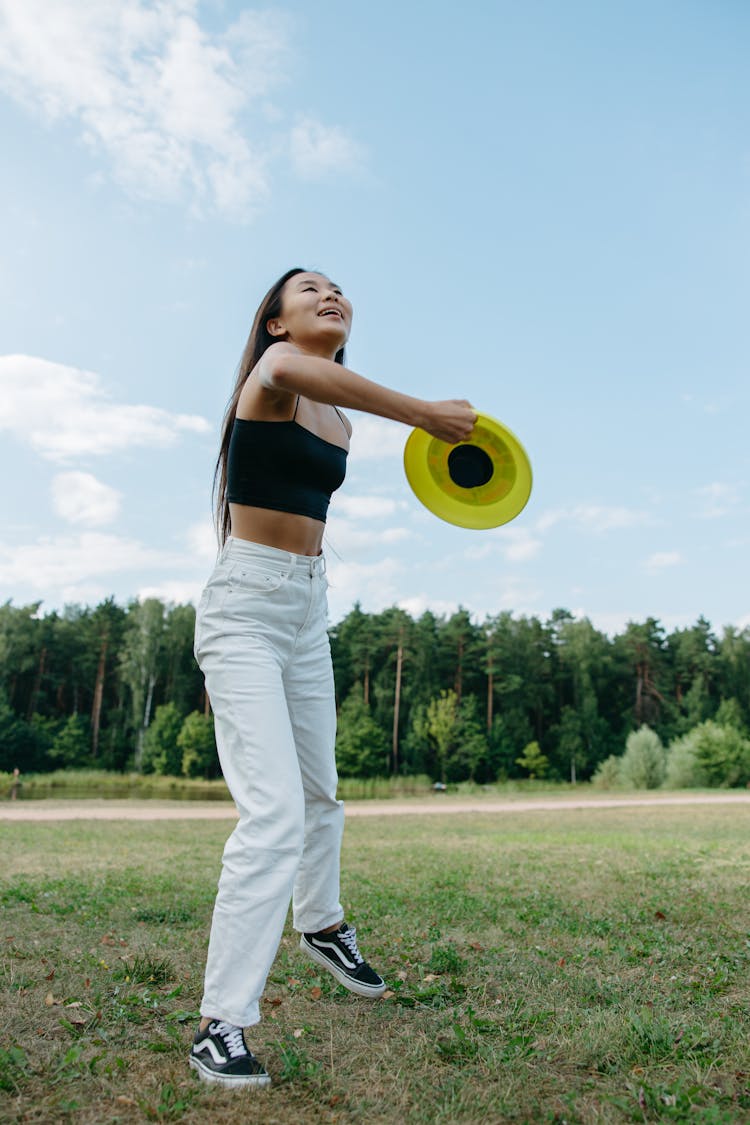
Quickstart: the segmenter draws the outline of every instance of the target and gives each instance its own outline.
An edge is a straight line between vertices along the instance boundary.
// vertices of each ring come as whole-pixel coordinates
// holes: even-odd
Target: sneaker
[[[260,1062],[247,1048],[241,1028],[223,1021],[212,1021],[204,1031],[198,1031],[194,1038],[189,1060],[190,1067],[196,1070],[201,1080],[229,1087],[268,1086],[272,1080]]]
[[[309,933],[303,933],[300,942],[301,949],[313,960],[325,968],[345,987],[351,991],[365,997],[378,998],[386,991],[386,985],[382,978],[370,967],[359,952],[356,941],[356,929],[343,921],[337,931]]]

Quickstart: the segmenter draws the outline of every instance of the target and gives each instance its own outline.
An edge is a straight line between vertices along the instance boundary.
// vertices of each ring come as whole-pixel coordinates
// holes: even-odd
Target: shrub
[[[163,775],[180,776],[182,772],[182,750],[178,741],[183,723],[183,719],[174,702],[158,706],[153,721],[145,733],[141,767],[144,774],[155,772]]]
[[[645,724],[639,730],[632,732],[627,738],[625,751],[620,764],[620,773],[624,784],[637,789],[652,789],[660,787],[665,777],[666,764],[664,748],[658,735]]]
[[[184,720],[177,741],[182,753],[182,773],[188,777],[207,777],[216,776],[218,764],[215,742],[213,716],[206,717],[198,711],[193,711]]]
[[[692,731],[671,743],[667,751],[666,772],[664,787],[673,789],[699,787],[707,785],[708,781],[706,773],[696,755],[696,748],[697,742]]]
[[[708,785],[714,787],[725,787],[746,786],[750,781],[750,740],[744,737],[740,731],[730,726],[722,726],[709,720],[694,728],[689,734],[694,741],[696,761],[704,773]]]
[[[532,779],[544,777],[548,769],[549,763],[548,757],[542,753],[538,741],[532,741],[525,746],[522,756],[516,758],[516,763],[526,770]]]
[[[609,755],[606,759],[599,764],[592,778],[592,785],[598,788],[608,790],[617,788],[622,785],[621,772],[621,766],[622,758],[615,755]]]

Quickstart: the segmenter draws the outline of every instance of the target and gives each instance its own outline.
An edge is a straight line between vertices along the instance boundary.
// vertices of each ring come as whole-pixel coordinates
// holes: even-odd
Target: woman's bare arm
[[[330,360],[302,353],[292,345],[281,342],[271,346],[264,354],[255,371],[262,386],[268,390],[299,394],[318,402],[359,410],[421,428],[441,440],[454,444],[468,437],[478,416],[467,400],[426,401],[412,397],[372,381]]]

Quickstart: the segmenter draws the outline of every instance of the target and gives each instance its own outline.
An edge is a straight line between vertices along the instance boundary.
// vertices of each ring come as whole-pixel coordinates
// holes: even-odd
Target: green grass
[[[244,1093],[203,1088],[188,1071],[186,1058],[200,997],[205,945],[226,824],[214,822],[15,824],[0,826],[7,861],[0,891],[3,926],[0,971],[4,1018],[0,1032],[0,1119],[4,1122],[271,1122],[541,1123],[685,1121],[726,1125],[750,1120],[750,807],[684,807],[358,819],[347,824],[343,864],[343,896],[367,957],[389,978],[390,994],[374,1004],[351,996],[302,957],[288,928],[262,1000],[263,1020],[249,1038],[275,1079],[270,1091]]]

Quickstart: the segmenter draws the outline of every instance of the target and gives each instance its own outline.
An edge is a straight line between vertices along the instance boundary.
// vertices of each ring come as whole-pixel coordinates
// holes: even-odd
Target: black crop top
[[[345,479],[347,450],[320,437],[296,421],[297,405],[294,418],[288,421],[272,422],[235,418],[229,444],[227,466],[227,502],[304,515],[325,523],[331,495]]]

